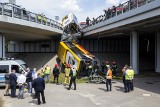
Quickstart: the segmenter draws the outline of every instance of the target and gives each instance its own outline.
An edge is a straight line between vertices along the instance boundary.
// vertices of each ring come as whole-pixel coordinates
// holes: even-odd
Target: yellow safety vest
[[[44,16],[43,21],[46,22],[46,18]]]
[[[132,70],[127,70],[125,76],[125,80],[131,80],[132,78]]]
[[[45,74],[50,74],[51,70],[50,67],[47,67],[45,70]]]
[[[41,20],[41,16],[39,15],[37,16],[39,20]]]

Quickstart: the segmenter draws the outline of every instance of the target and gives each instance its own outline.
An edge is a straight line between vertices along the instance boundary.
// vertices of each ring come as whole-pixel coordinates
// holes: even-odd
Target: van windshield
[[[22,64],[21,66],[26,72],[27,66],[26,64]]]

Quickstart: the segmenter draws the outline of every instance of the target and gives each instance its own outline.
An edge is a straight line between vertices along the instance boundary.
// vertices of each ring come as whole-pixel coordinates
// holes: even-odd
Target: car
[[[5,77],[4,77],[6,73],[9,73],[10,74],[12,69],[16,70],[16,75],[19,76],[23,70],[25,73],[26,75],[27,73],[26,69],[27,67],[27,66],[25,62],[21,60],[17,60],[11,59],[10,60],[6,59],[1,59],[0,62],[0,87],[6,86],[5,85]]]

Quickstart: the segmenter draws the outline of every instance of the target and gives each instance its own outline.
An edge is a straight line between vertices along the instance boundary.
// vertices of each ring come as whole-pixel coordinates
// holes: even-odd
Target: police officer
[[[11,98],[15,98],[16,96],[16,89],[17,81],[17,77],[15,73],[17,71],[13,70],[12,71],[12,72],[9,76],[10,82],[11,94]]]
[[[116,77],[117,67],[116,61],[115,63],[114,61],[112,65],[113,77]]]
[[[64,85],[69,85],[70,81],[70,64],[66,64],[66,67],[64,71],[65,73],[65,78]]]
[[[73,66],[71,70],[70,75],[71,78],[68,90],[70,90],[70,89],[72,85],[72,81],[74,84],[74,90],[76,90],[76,78],[77,72],[75,66]]]
[[[55,64],[55,67],[53,69],[54,83],[55,83],[56,78],[57,79],[57,83],[58,85],[58,80],[60,72],[59,71],[58,64]]]

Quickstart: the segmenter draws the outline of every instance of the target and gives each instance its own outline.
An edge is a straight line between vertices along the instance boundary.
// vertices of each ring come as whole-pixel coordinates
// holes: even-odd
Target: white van
[[[4,77],[5,73],[9,72],[10,74],[12,69],[16,70],[16,75],[19,76],[23,70],[26,74],[26,70],[27,66],[26,63],[21,60],[0,60],[0,87],[5,86],[5,78]]]

